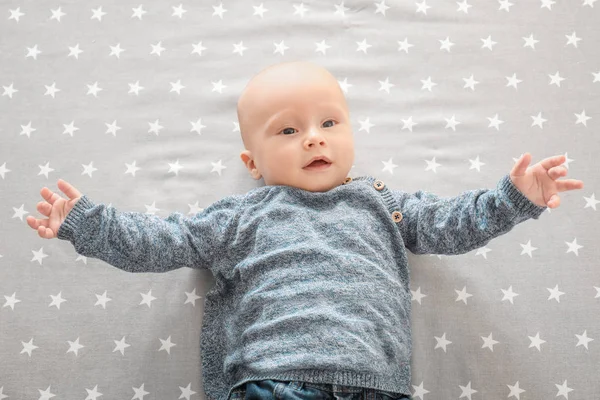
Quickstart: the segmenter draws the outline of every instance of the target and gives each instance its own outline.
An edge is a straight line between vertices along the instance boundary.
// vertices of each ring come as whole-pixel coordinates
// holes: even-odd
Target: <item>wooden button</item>
[[[351,177],[347,177],[345,180],[346,181],[342,184],[346,184],[352,181],[352,178]]]
[[[397,223],[402,221],[403,217],[402,213],[398,211],[394,211],[392,214],[392,219]]]
[[[384,182],[380,180],[376,180],[373,185],[377,190],[381,191],[385,186]]]

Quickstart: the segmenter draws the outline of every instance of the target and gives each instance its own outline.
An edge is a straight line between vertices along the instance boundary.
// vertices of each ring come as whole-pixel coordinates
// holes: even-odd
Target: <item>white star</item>
[[[109,46],[111,50],[109,57],[115,54],[118,59],[120,58],[120,53],[126,50],[120,48],[120,43],[119,43],[115,46]]]
[[[77,59],[78,59],[78,55],[82,53],[83,51],[79,49],[79,44],[78,44],[74,47],[68,47],[70,52],[69,53],[67,57],[72,56],[73,56]]]
[[[181,19],[183,15],[183,13],[187,12],[187,10],[184,10],[182,6],[182,4],[181,4],[177,7],[172,7],[174,11],[172,15],[173,16],[177,16]]]
[[[88,395],[86,396],[86,400],[97,400],[97,397],[103,396],[103,394],[102,393],[97,391],[98,386],[97,385],[91,390],[86,388],[85,390],[87,391]]]
[[[583,110],[581,114],[574,113],[574,114],[577,118],[577,122],[576,120],[575,124],[581,123],[585,126],[587,127],[587,120],[591,119],[591,117],[587,117],[585,114],[585,110]]]
[[[177,177],[178,175],[179,170],[180,170],[184,168],[183,166],[179,164],[179,159],[177,159],[176,163],[168,163],[169,167],[169,169],[167,172],[167,173],[174,172]]]
[[[484,342],[482,349],[488,347],[493,353],[493,346],[499,342],[495,340],[493,340],[492,335],[492,333],[489,333],[491,334],[487,337],[485,337],[481,336]]]
[[[161,53],[166,49],[163,47],[162,46],[162,42],[161,40],[158,44],[154,45],[150,44],[152,49],[150,53],[151,55],[153,54],[157,54],[160,58]],[[193,43],[192,46],[194,46]],[[193,55],[193,52],[192,53]]]
[[[429,393],[429,391],[425,390],[423,386],[424,383],[423,380],[419,386],[412,385],[415,392],[413,393],[412,398],[415,399],[416,399],[417,396],[421,398],[421,400],[423,400],[425,394]]]
[[[573,46],[577,48],[577,42],[583,39],[576,37],[576,32],[573,32],[572,35],[566,35],[564,36],[568,38],[568,41],[566,45],[573,44]]]
[[[513,396],[517,398],[517,400],[520,400],[520,394],[526,391],[524,390],[519,388],[519,381],[517,381],[514,386],[508,385],[510,392],[508,396],[509,398]]]
[[[122,128],[117,126],[117,122],[115,119],[111,124],[105,123],[106,127],[107,125],[107,131],[104,133],[110,133],[114,136],[112,137],[116,137],[116,133],[117,131],[122,129]]]
[[[425,297],[427,297],[427,295],[421,293],[421,288],[419,287],[416,291],[412,291],[411,289],[411,293],[412,297],[410,301],[415,300],[420,304],[421,304],[421,299]]]
[[[370,127],[371,128],[377,125],[370,123],[370,118],[368,117],[364,120],[359,120],[360,128],[359,127],[359,132],[363,130],[365,130],[369,135],[370,131]]]
[[[443,118],[445,119],[447,123],[445,127],[446,128],[450,127],[454,131],[456,131],[455,127],[462,122],[456,121],[454,114],[450,119]]]
[[[227,86],[222,84],[222,80],[217,81],[219,82],[211,82],[211,83],[213,86],[211,92],[217,92],[222,93],[223,89],[227,87]]]
[[[275,47],[274,54],[277,53],[281,53],[279,54],[284,55],[285,50],[289,49],[289,47],[285,46],[283,39],[279,44],[273,43]]]
[[[462,78],[465,82],[465,86],[462,88],[471,88],[472,91],[476,90],[475,89],[475,85],[479,83],[478,81],[474,81],[473,74],[468,78]]]
[[[133,177],[135,177],[135,173],[136,171],[142,169],[138,167],[136,167],[136,161],[134,160],[135,161],[131,164],[129,164],[125,163],[126,167],[127,167],[126,174],[131,173]]]
[[[424,160],[427,164],[427,168],[426,166],[425,171],[433,170],[434,173],[437,173],[437,167],[441,166],[443,164],[438,164],[436,161],[436,157],[432,157],[434,158],[430,161],[426,160]]]
[[[470,165],[469,169],[477,169],[478,172],[481,172],[480,167],[486,164],[481,162],[480,163],[479,156],[478,154],[475,160],[468,159],[470,160],[467,161],[469,161],[471,165]]]
[[[96,298],[97,296],[97,302],[93,305],[101,305],[103,309],[106,309],[106,305],[108,301],[112,301],[113,300],[107,297],[107,292],[106,289],[102,295],[95,294]]]
[[[527,254],[528,254],[531,259],[532,257],[532,251],[534,251],[538,249],[532,246],[531,245],[531,240],[529,239],[530,240],[526,243],[528,244],[520,244],[520,245],[523,249],[520,255]]]
[[[558,397],[559,395],[563,395],[567,400],[568,398],[568,393],[571,391],[573,391],[573,389],[567,387],[567,381],[566,379],[562,385],[555,384],[555,385],[559,391],[557,395],[555,396]]]
[[[516,73],[513,73],[512,77],[506,77],[506,78],[508,81],[506,87],[510,86],[514,86],[515,89],[519,89],[517,87],[518,82],[519,83],[523,81],[516,78]]]
[[[293,6],[295,10],[293,15],[300,14],[301,18],[303,18],[305,13],[309,10],[306,8],[305,7],[303,3],[302,3],[299,5],[294,4]]]
[[[181,89],[186,87],[182,85],[181,86],[181,81],[180,79],[176,82],[170,82],[171,88],[172,89],[168,92],[172,92],[174,91],[180,94]]]
[[[100,7],[96,9],[92,9],[93,15],[90,19],[94,19],[95,18],[99,20],[97,21],[101,21],[101,18],[107,13],[102,12],[102,6],[100,6]]]
[[[154,132],[156,135],[157,136],[159,135],[159,131],[164,128],[164,127],[159,124],[159,120],[157,119],[154,123],[150,122],[149,121],[150,128],[148,131],[148,133]]]
[[[20,133],[20,135],[27,135],[29,138],[31,133],[37,130],[37,129],[31,127],[31,122],[30,120],[27,126],[20,125],[22,129],[22,130]]]
[[[160,211],[160,209],[156,207],[155,203],[157,203],[154,200],[153,203],[150,205],[146,205],[145,203],[144,208],[145,206],[146,210],[145,214],[150,215],[156,215],[157,211]],[[140,295],[144,296],[143,294]],[[143,302],[139,304],[141,304],[144,302],[142,301]]]
[[[473,295],[466,292],[466,287],[465,285],[461,291],[459,291],[455,289],[455,291],[458,295],[458,296],[455,301],[457,302],[462,300],[465,303],[463,304],[467,304],[467,300],[468,298],[473,296]]]
[[[43,253],[43,247],[42,247],[37,251],[32,250],[32,252],[34,255],[34,257],[29,261],[38,261],[39,264],[42,265],[42,261],[44,257],[45,258],[49,256]]]
[[[61,290],[56,296],[50,295],[50,296],[52,299],[51,305],[50,303],[48,307],[50,307],[54,305],[57,306],[57,309],[60,309],[60,304],[67,301],[66,299],[62,299],[61,293],[63,292]]]
[[[466,0],[462,1],[464,2],[458,3],[458,2],[456,3],[460,6],[459,7],[456,11],[464,11],[465,14],[468,14],[468,8],[472,7],[472,5],[469,5]]]
[[[491,40],[491,36],[489,36],[485,39],[479,39],[482,40],[484,44],[483,43],[482,48],[484,48],[486,47],[493,51],[492,46],[498,43]]]
[[[55,97],[55,93],[56,93],[62,90],[58,89],[55,87],[56,83],[54,81],[51,86],[44,85],[46,89],[46,93],[43,95],[51,95],[54,99]]]
[[[410,44],[407,42],[407,38],[405,38],[403,42],[398,41],[399,47],[398,51],[404,51],[408,54],[409,49],[410,47],[414,47],[414,45]]]
[[[61,17],[67,15],[61,11],[61,7],[60,7],[56,10],[52,10],[51,8],[52,15],[50,18],[50,20],[55,19],[59,22]]]
[[[265,17],[264,16],[263,14],[269,10],[263,7],[263,3],[262,3],[258,6],[252,6],[254,9],[254,14],[252,15],[260,15],[261,18]]]
[[[515,4],[511,3],[507,0],[499,0],[500,6],[499,10],[505,9],[508,13],[510,11],[509,8],[511,6]]]
[[[93,167],[93,161],[89,163],[91,164],[86,165],[82,164],[82,165],[84,168],[84,172],[82,172],[82,175],[87,174],[88,174],[88,176],[92,177],[92,173],[95,171],[97,171],[97,169]]]
[[[241,57],[242,55],[243,57],[243,51],[247,50],[248,48],[244,46],[243,45],[243,41],[242,41],[238,44],[233,44],[234,48],[233,52],[231,53],[239,53]]]
[[[371,47],[373,46],[366,43],[366,39],[362,39],[364,40],[361,42],[357,42],[355,43],[359,46],[358,47],[356,51],[362,51],[366,54],[369,47]]]
[[[441,348],[446,352],[446,346],[452,343],[452,342],[446,339],[446,333],[444,333],[442,337],[433,337],[436,339],[437,343],[434,349]]]
[[[142,301],[138,305],[147,304],[150,309],[151,307],[151,302],[157,299],[155,298],[157,297],[152,296],[151,292],[153,291],[151,290],[149,290],[146,294],[142,293],[139,294],[142,296]],[[153,206],[151,207],[154,207],[154,203],[153,201]]]
[[[201,130],[206,127],[206,126],[202,124],[201,118],[199,118],[196,122],[190,121],[191,125],[192,123],[192,130],[191,128],[190,132],[197,132],[199,136],[202,134]]]
[[[531,116],[531,117],[533,120],[532,127],[536,125],[543,129],[543,122],[546,122],[547,120],[543,118],[542,119],[541,112],[539,112],[537,116]]]
[[[427,9],[432,7],[426,5],[426,0],[422,0],[424,1],[421,3],[416,3],[417,7],[417,9],[416,13],[421,12],[426,15],[427,13]]]
[[[23,345],[23,350],[18,354],[21,354],[27,352],[30,357],[31,357],[31,354],[32,350],[36,349],[39,347],[32,344],[33,339],[29,339],[31,340],[27,343],[23,342],[20,343]]]
[[[25,15],[25,14],[20,12],[20,7],[19,7],[15,10],[11,10],[9,9],[10,14],[11,12],[11,16],[7,19],[16,19],[14,20],[18,23],[21,16]]]
[[[528,348],[535,347],[539,350],[537,351],[541,351],[541,347],[540,349],[541,344],[546,343],[546,341],[541,339],[539,335],[539,332],[537,332],[535,337],[528,336],[528,337],[531,341],[531,343]]]
[[[53,171],[55,170],[49,167],[49,162],[47,162],[44,166],[40,165],[37,166],[40,167],[40,172],[37,174],[40,175],[45,175],[45,176],[48,180],[48,174]]]
[[[574,242],[564,242],[567,244],[569,248],[566,252],[567,254],[570,252],[574,252],[578,257],[578,251],[579,249],[584,247],[585,246],[578,245],[576,241],[577,241],[576,237],[573,241]]]
[[[116,345],[115,350],[114,348],[113,352],[117,351],[117,350],[121,352],[122,355],[124,355],[124,351],[126,347],[130,347],[130,345],[125,343],[125,336],[123,336],[123,338],[119,341],[114,340],[114,342]]]
[[[317,47],[318,48],[314,51],[316,52],[320,51],[321,52],[325,55],[328,48],[330,48],[332,47],[328,45],[324,42],[326,41],[324,40],[319,43],[315,43],[315,44]]]
[[[385,14],[386,10],[390,8],[389,6],[385,5],[385,0],[383,0],[379,3],[377,3],[375,4],[376,8],[375,14],[380,13],[385,16]]]
[[[523,47],[527,47],[528,46],[535,50],[535,44],[539,42],[539,41],[534,39],[532,34],[531,33],[529,37],[522,37],[523,40],[525,40],[525,43]]]
[[[585,202],[586,200],[586,206],[585,204],[584,209],[588,207],[592,207],[596,212],[596,204],[600,203],[600,201],[596,200],[595,197],[595,193],[592,193],[591,197],[585,197],[584,195]]]
[[[471,395],[478,392],[476,390],[472,390],[471,387],[471,382],[469,382],[467,386],[463,386],[459,385],[459,386],[461,390],[462,391],[460,396],[459,399],[463,397],[468,397],[469,400],[473,399],[472,398]]]
[[[560,296],[566,293],[562,292],[560,292],[558,288],[558,285],[556,285],[553,289],[549,288],[546,289],[551,293],[551,294],[548,299],[548,300],[555,299],[560,303]]]
[[[188,400],[189,400],[192,395],[197,393],[189,388],[191,387],[191,383],[188,383],[188,386],[185,388],[179,386],[179,390],[180,389],[182,393],[179,397],[179,399],[183,398],[184,397]]]
[[[403,126],[401,129],[403,130],[405,129],[409,129],[412,133],[412,127],[418,124],[418,123],[412,121],[412,116],[411,116],[407,119],[401,119],[404,125]]]
[[[384,168],[382,169],[382,173],[383,172],[389,171],[392,175],[393,173],[393,169],[398,167],[398,165],[394,164],[393,165],[392,158],[391,158],[386,162],[387,161],[382,161],[384,165]]]
[[[350,87],[354,86],[353,85],[348,83],[346,78],[345,77],[343,81],[338,81],[339,84],[343,91],[343,92],[347,94]]]
[[[223,15],[226,11],[227,12],[229,11],[225,9],[224,10],[222,2],[221,4],[220,2],[219,6],[212,6],[214,10],[212,16],[218,15],[221,19],[223,19]]]
[[[421,90],[425,89],[425,88],[429,90],[431,93],[433,85],[434,86],[437,86],[438,84],[431,81],[431,77],[430,76],[425,80],[421,80],[421,83],[423,83],[423,85],[421,88]]]
[[[7,86],[3,86],[4,91],[3,96],[6,95],[10,98],[12,99],[12,94],[13,94],[19,91],[19,90],[13,88],[14,83],[11,83],[10,86],[6,87]]]
[[[26,58],[29,57],[33,57],[36,61],[37,59],[37,55],[43,53],[37,48],[37,44],[32,48],[27,48],[28,54],[27,52]]]
[[[338,15],[339,14],[342,18],[345,17],[345,11],[349,10],[350,9],[344,6],[344,2],[342,0],[342,3],[338,5],[334,5],[334,7],[336,8],[336,12],[335,10],[334,15]]]
[[[566,79],[559,76],[559,72],[558,71],[554,74],[556,75],[548,75],[551,79],[549,85],[554,84],[556,84],[559,88],[560,86],[560,82]]]
[[[441,44],[440,50],[445,49],[449,52],[450,52],[450,48],[455,44],[450,42],[449,37],[445,37],[447,38],[443,40],[438,40],[442,45]]]
[[[69,134],[72,138],[74,133],[74,132],[80,130],[80,128],[74,126],[74,121],[71,121],[71,123],[67,125],[66,124],[62,124],[65,129],[63,132],[63,134]]]
[[[513,299],[515,297],[520,295],[514,292],[513,291],[512,286],[513,285],[509,286],[508,290],[501,289],[504,295],[501,301],[508,300],[512,303],[510,304],[514,304]]]
[[[171,342],[171,336],[170,336],[165,340],[159,338],[160,342],[161,342],[161,346],[158,351],[160,351],[164,349],[169,355],[171,347],[173,347],[177,345]]]
[[[11,307],[11,308],[14,312],[14,305],[22,301],[17,299],[16,298],[16,292],[15,292],[9,297],[5,295],[4,296],[7,302],[3,305],[3,309],[5,307]]]
[[[489,123],[488,127],[492,127],[492,126],[496,128],[496,130],[499,130],[499,124],[501,124],[505,122],[498,119],[498,114],[496,114],[493,118],[489,118],[488,116],[488,120],[490,120],[490,125]]]
[[[595,340],[587,337],[587,330],[584,330],[584,334],[580,335],[575,334],[578,340],[578,342],[576,345],[576,347],[580,345],[583,345],[587,350],[588,348],[588,344],[589,342]]]
[[[6,162],[0,166],[0,177],[1,175],[2,179],[5,179],[5,176],[6,172],[11,172],[12,170],[6,168]]]
[[[203,46],[201,41],[197,44],[192,44],[193,49],[191,53],[192,54],[196,53],[200,56],[202,56],[202,51],[207,49],[207,48]],[[242,56],[243,49],[239,49],[241,53],[240,53]],[[238,50],[234,50],[235,53]]]
[[[142,20],[142,16],[147,12],[142,9],[143,5],[141,4],[137,7],[139,8],[132,8],[133,12],[134,12],[131,18],[135,18],[136,17],[140,20]]]
[[[598,0],[584,0],[584,2],[582,6],[589,5],[591,9],[592,7],[593,9],[593,4]]]
[[[184,303],[184,305],[188,303],[191,303],[195,308],[195,304],[196,300],[202,298],[202,296],[200,296],[196,295],[196,288],[193,288],[195,289],[191,292],[184,292],[187,297]]]
[[[98,83],[97,81],[92,85],[86,85],[88,89],[88,93],[87,91],[86,95],[93,94],[96,98],[98,92],[104,90],[98,87]]]
[[[493,251],[489,248],[484,246],[484,247],[477,249],[475,256],[480,255],[481,255],[485,258],[483,259],[487,259],[487,253],[491,251]]]
[[[77,352],[86,346],[79,344],[79,338],[76,338],[78,339],[73,342],[72,342],[69,340],[67,340],[67,343],[69,343],[69,350],[67,350],[67,354],[68,353],[74,352],[77,357]]]
[[[212,168],[210,172],[217,172],[221,177],[221,172],[222,170],[227,168],[227,167],[222,165],[222,160],[220,160],[216,163],[211,162],[213,168]]]
[[[139,91],[145,88],[139,85],[139,80],[132,84],[128,84],[130,88],[128,92],[128,94],[134,93],[139,96]]]
[[[377,81],[381,84],[380,85],[379,91],[384,90],[389,94],[390,92],[389,90],[390,88],[395,86],[394,84],[390,83],[389,82],[389,76],[388,78],[387,76],[385,81]]]
[[[547,7],[550,11],[551,9],[551,7],[555,2],[551,0],[541,0],[542,4],[540,8],[542,8]]]

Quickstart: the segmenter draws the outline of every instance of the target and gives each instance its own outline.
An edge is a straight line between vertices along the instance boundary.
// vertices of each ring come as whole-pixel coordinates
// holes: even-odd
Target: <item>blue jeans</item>
[[[364,400],[400,400],[400,399],[411,400],[410,396],[374,389],[347,386],[328,384],[319,384],[306,382],[286,381],[263,380],[257,381],[249,382],[233,390],[229,400]]]

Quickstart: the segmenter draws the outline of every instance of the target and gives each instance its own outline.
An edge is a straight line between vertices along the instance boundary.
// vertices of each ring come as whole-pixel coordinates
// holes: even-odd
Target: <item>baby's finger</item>
[[[54,237],[53,231],[51,229],[41,226],[37,229],[39,236],[43,238],[50,239]]]
[[[56,200],[60,198],[60,195],[52,191],[49,188],[45,187],[41,189],[40,193],[45,200],[52,205]]]
[[[57,183],[60,190],[67,195],[69,199],[74,199],[82,196],[80,192],[73,186],[67,182],[61,179],[59,179]]]
[[[52,207],[49,203],[45,202],[38,202],[37,205],[37,211],[41,213],[43,215],[48,217],[50,215],[52,208]]]
[[[47,219],[41,220],[43,219],[37,219],[32,216],[28,216],[26,219],[27,224],[32,228],[37,230],[40,226],[48,227],[49,220]]]

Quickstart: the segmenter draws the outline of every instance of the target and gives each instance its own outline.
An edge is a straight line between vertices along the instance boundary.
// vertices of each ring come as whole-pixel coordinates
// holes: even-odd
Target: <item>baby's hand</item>
[[[37,231],[40,237],[49,239],[57,237],[57,233],[61,224],[65,219],[67,215],[81,197],[81,193],[66,181],[59,179],[58,184],[59,189],[69,197],[68,201],[44,186],[40,192],[46,202],[39,202],[36,209],[42,214],[48,217],[47,219],[37,219],[32,216],[28,216],[26,220],[29,226]]]

